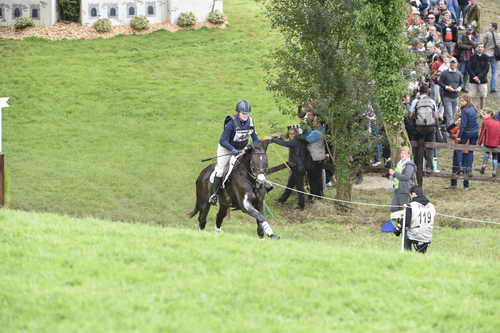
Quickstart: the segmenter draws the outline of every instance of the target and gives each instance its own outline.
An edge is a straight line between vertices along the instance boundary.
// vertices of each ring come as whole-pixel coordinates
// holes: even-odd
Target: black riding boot
[[[219,190],[221,186],[222,181],[222,177],[219,177],[215,176],[214,178],[214,182],[212,183],[210,187],[210,191],[209,204],[214,205],[216,205],[218,197],[217,197]]]

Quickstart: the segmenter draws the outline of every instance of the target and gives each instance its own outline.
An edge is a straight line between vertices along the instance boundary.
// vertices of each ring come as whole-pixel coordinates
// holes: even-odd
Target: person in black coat
[[[284,191],[277,201],[282,204],[288,199],[292,191],[289,188],[294,188],[301,192],[305,192],[304,187],[304,179],[306,167],[307,153],[307,143],[299,138],[299,128],[292,126],[288,126],[288,136],[289,140],[287,141],[273,135],[272,142],[285,147],[289,148],[289,153],[288,164],[291,170],[287,185],[288,188]],[[304,193],[298,192],[298,209],[303,210],[305,205]]]
[[[478,44],[476,48],[476,53],[471,57],[468,70],[469,74],[470,86],[469,97],[480,97],[480,109],[483,110],[485,103],[485,99],[487,95],[487,86],[488,80],[487,78],[489,70],[489,58],[484,52],[484,44]]]

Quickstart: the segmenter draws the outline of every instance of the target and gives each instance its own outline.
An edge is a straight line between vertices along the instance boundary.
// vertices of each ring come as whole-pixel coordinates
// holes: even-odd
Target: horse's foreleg
[[[247,194],[244,195],[243,202],[243,206],[246,212],[250,215],[256,219],[258,225],[257,230],[258,235],[261,239],[265,234],[272,238],[278,238],[280,237],[273,233],[272,229],[267,221],[265,217],[257,208],[253,206]],[[259,206],[259,204],[256,205]]]
[[[224,206],[221,203],[216,219],[216,226],[215,231],[218,232],[222,232],[221,227],[223,220],[227,215],[228,209],[230,207]]]

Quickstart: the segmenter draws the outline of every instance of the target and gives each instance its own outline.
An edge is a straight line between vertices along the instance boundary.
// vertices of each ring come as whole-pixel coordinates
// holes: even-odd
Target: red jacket
[[[496,147],[500,146],[500,122],[493,118],[486,118],[483,122],[480,133],[479,142],[480,145],[484,145],[490,147]]]

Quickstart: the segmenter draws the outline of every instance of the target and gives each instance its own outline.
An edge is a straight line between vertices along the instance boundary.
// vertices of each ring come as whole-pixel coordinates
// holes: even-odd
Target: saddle
[[[237,156],[231,156],[229,167],[225,171],[223,175],[223,181],[221,185],[223,189],[224,187],[225,189],[225,185],[229,178],[238,160],[238,158],[245,154],[245,150]],[[215,168],[210,175],[210,183],[214,183],[215,173]]]

